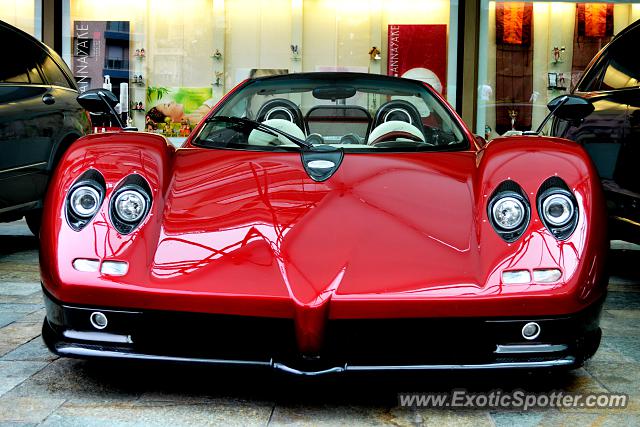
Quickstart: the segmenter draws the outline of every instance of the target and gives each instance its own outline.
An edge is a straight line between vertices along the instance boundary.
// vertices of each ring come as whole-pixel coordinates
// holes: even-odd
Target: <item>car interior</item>
[[[458,145],[465,142],[462,132],[442,106],[434,99],[426,101],[424,96],[406,92],[380,90],[376,92],[360,90],[345,86],[320,86],[313,89],[261,90],[244,97],[221,110],[216,115],[250,119],[302,140],[318,145],[326,144],[355,150],[385,148],[396,149]],[[244,132],[236,125],[217,122],[204,128],[198,138],[200,142],[237,148],[248,145],[262,147],[293,147],[297,146],[286,135],[270,133],[257,129]]]

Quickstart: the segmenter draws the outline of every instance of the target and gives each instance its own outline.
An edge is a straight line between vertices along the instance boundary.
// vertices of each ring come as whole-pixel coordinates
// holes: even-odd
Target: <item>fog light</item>
[[[506,284],[525,284],[531,282],[531,273],[527,270],[514,270],[510,271],[502,271],[502,282]]]
[[[533,322],[528,322],[530,323],[525,324],[523,328],[522,329],[522,337],[528,340],[532,340],[538,337],[541,331],[540,327],[537,323]]]
[[[533,276],[534,282],[541,283],[550,283],[557,282],[561,278],[562,274],[559,269],[537,269],[533,271]]]
[[[77,258],[72,263],[73,267],[78,271],[85,272],[97,272],[99,267],[99,260],[93,259],[85,259]]]
[[[103,261],[101,268],[101,273],[106,275],[121,276],[127,274],[128,270],[128,265],[126,262],[118,261]]]
[[[104,314],[100,312],[93,312],[90,316],[90,322],[93,327],[100,330],[101,330],[107,327],[108,321],[107,317]]]

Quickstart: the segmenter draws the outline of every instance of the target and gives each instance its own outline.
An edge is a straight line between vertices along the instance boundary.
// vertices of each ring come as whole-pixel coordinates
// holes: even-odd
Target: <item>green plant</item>
[[[147,89],[147,95],[146,93],[147,102],[151,103],[155,100],[156,102],[160,100],[170,91],[168,88],[164,87],[158,87],[148,86]]]

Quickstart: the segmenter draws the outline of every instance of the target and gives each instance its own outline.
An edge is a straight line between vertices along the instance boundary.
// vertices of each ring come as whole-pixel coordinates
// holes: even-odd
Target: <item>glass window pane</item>
[[[390,42],[389,27],[401,26],[407,60],[402,62],[402,74],[413,71],[413,77],[432,82],[434,73],[440,82],[435,87],[450,100],[455,100],[456,49],[458,1],[448,0],[208,0],[152,1],[110,0],[106,3],[90,0],[69,0],[69,11],[64,20],[63,58],[70,64],[81,91],[94,87],[101,87],[106,75],[110,76],[113,92],[118,95],[121,83],[129,83],[129,114],[135,126],[174,137],[178,130],[187,133],[233,86],[247,78],[273,74],[325,71],[356,71],[375,74],[387,74]],[[433,42],[425,49],[422,40],[412,47],[409,42],[418,35]],[[172,110],[159,122],[146,119],[159,117],[157,110]],[[372,96],[366,108],[377,108],[379,100]],[[307,94],[300,94],[298,102],[307,102]]]
[[[0,28],[0,40],[3,40],[6,52],[6,57],[12,59],[9,61],[5,61],[2,67],[0,67],[0,82],[9,83],[22,83],[26,84],[30,83],[29,74],[30,70],[34,68],[37,60],[42,56],[41,49],[34,43],[15,31],[7,29]]]
[[[603,79],[601,86],[601,90],[609,90],[635,87],[639,87],[640,69],[640,62],[638,56],[633,54],[629,54],[629,49],[624,54],[626,46],[615,50],[611,52],[607,67]]]
[[[64,74],[51,58],[47,55],[43,62],[41,66],[47,78],[49,84],[56,86],[71,88],[70,87],[69,83]]]
[[[533,0],[522,2],[481,0],[481,9],[479,43],[478,91],[477,120],[473,131],[489,139],[505,134],[537,129],[547,114],[546,104],[556,97],[573,92],[584,72],[597,54],[615,35],[640,18],[640,1],[628,2],[617,1],[573,2],[568,1],[556,2]],[[623,47],[624,54],[619,61],[610,64],[609,68],[594,69],[582,81],[579,91],[602,88],[636,87],[640,78],[638,74],[638,56],[634,54],[636,46]]]

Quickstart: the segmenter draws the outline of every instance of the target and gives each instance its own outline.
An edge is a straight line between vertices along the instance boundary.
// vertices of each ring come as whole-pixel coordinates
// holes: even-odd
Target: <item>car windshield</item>
[[[259,150],[297,150],[320,145],[339,147],[347,151],[405,151],[460,150],[468,148],[468,143],[460,126],[445,107],[423,83],[411,80],[362,75],[326,74],[317,74],[281,76],[249,81],[232,94],[209,118],[194,140],[194,144],[204,147]]]

